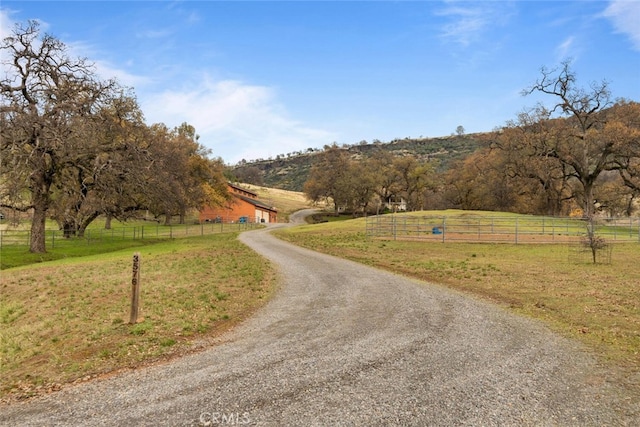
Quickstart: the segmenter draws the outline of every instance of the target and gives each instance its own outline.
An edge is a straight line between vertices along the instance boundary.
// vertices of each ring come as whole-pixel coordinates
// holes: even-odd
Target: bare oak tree
[[[603,137],[603,130],[607,120],[603,111],[613,105],[607,82],[593,83],[588,90],[577,86],[575,73],[570,67],[570,61],[565,61],[559,70],[549,70],[544,67],[541,71],[542,76],[523,94],[538,92],[552,96],[556,102],[550,109],[540,104],[536,109],[536,115],[539,119],[534,125],[552,126],[555,130],[546,138],[538,139],[535,149],[535,155],[557,160],[565,169],[568,176],[577,182],[578,187],[574,189],[574,196],[580,200],[584,216],[590,219],[594,213],[594,187],[598,178],[604,171],[616,169],[615,159],[617,155],[615,146],[609,138]],[[523,123],[534,133],[537,126],[532,127],[527,123]]]
[[[548,120],[548,112],[543,109],[519,113],[517,121],[510,121],[504,128],[490,136],[490,148],[496,164],[511,183],[511,187],[516,194],[512,196],[516,202],[514,206],[501,209],[530,213],[553,215],[569,214],[563,211],[565,202],[574,198],[574,193],[570,184],[571,177],[569,173],[570,167],[560,161],[554,156],[547,156],[547,142],[559,138],[558,130],[553,121]]]
[[[78,132],[84,132],[83,120],[89,120],[102,107],[105,96],[114,88],[114,81],[98,81],[90,63],[83,59],[69,59],[65,44],[50,35],[41,36],[37,22],[31,21],[25,26],[17,25],[10,36],[4,39],[0,47],[9,59],[2,64],[6,74],[0,80],[0,152],[2,158],[2,203],[16,209],[33,211],[31,231],[30,251],[38,253],[45,252],[45,221],[53,200],[53,189],[64,176],[67,167],[82,150],[82,139]]]

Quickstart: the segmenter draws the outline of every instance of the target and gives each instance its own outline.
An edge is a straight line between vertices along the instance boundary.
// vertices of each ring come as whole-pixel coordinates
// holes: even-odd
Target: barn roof
[[[228,185],[233,188],[240,191],[251,194],[252,195],[255,197],[259,196],[254,192],[248,189],[232,183],[228,181]]]
[[[255,199],[238,194],[234,194],[234,196],[244,201],[262,209],[268,210],[273,212],[277,212],[277,208],[268,205],[256,199]]]

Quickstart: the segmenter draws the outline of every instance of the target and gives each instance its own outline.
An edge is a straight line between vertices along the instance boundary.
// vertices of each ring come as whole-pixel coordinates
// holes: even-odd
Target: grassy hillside
[[[399,139],[386,143],[379,142],[371,143],[364,143],[342,147],[354,158],[360,158],[370,156],[378,150],[388,151],[396,155],[404,156],[409,155],[415,156],[418,160],[439,159],[441,166],[444,171],[456,160],[462,159],[474,152],[478,148],[482,134],[471,134],[469,135],[459,135],[436,138],[411,138]],[[309,150],[305,152],[292,153],[278,156],[274,159],[262,159],[233,166],[231,171],[241,177],[250,169],[259,169],[263,186],[301,192],[317,155],[321,150]]]
[[[306,198],[302,192],[293,191],[266,187],[243,183],[239,184],[239,185],[257,193],[260,200],[276,208],[278,211],[279,222],[287,222],[290,214],[299,210],[312,207],[312,204]]]

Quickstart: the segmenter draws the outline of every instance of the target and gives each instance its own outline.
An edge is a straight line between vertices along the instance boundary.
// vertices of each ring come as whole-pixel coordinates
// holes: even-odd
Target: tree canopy
[[[208,159],[209,152],[198,143],[194,128],[186,123],[171,131],[163,125],[147,126],[132,89],[121,87],[116,80],[100,80],[92,64],[83,58],[71,58],[65,45],[53,36],[41,33],[37,22],[31,21],[26,25],[17,25],[10,36],[4,39],[0,47],[4,53],[3,69],[5,73],[0,82],[0,206],[32,213],[30,251],[45,252],[45,222],[47,218],[55,219],[67,235],[82,234],[88,225],[101,214],[111,218],[127,219],[134,212],[145,209],[170,215],[183,215],[187,209],[210,203],[220,203],[227,197],[222,162]]]
[[[436,169],[437,161],[418,162],[413,156],[392,156],[388,152],[378,151],[371,157],[363,159],[352,159],[345,150],[335,144],[325,147],[323,152],[319,153],[305,186],[305,195],[312,201],[326,201],[333,205],[336,214],[340,211],[365,214],[372,209],[377,212],[402,199],[410,210],[423,209],[429,206],[428,199],[438,190]]]
[[[408,210],[456,208],[464,209],[502,211],[549,215],[564,215],[575,214],[590,218],[600,211],[612,215],[631,215],[637,207],[637,201],[640,195],[640,103],[611,97],[607,81],[593,83],[587,88],[578,85],[577,75],[566,61],[556,69],[541,68],[541,77],[522,94],[540,93],[550,100],[518,114],[516,118],[497,130],[476,136],[481,142],[476,152],[455,162],[442,171],[438,162],[421,160],[407,150],[397,155],[371,147],[369,156],[352,156],[334,144],[318,154],[304,191],[311,200],[329,199],[335,207],[354,211],[384,204],[391,200],[402,199]],[[372,188],[367,193],[363,187]]]

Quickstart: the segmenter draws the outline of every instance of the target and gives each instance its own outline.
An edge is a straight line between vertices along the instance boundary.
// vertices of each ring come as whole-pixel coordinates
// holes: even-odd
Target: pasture
[[[3,270],[0,279],[0,396],[25,397],[54,390],[66,383],[85,380],[120,369],[137,366],[182,354],[193,349],[196,342],[205,345],[249,315],[268,300],[275,288],[274,274],[267,262],[237,241],[237,231],[219,234],[188,237],[158,242],[154,244],[81,257],[71,257],[38,264]],[[132,254],[139,251],[141,259],[140,319],[135,325],[128,324],[132,275]],[[81,248],[87,248],[86,243],[78,242]]]
[[[113,222],[113,229],[104,230],[104,219],[95,220],[82,238],[63,239],[55,223],[48,222],[47,254],[28,253],[28,223],[23,221],[16,226],[5,220],[0,222],[0,383],[0,399],[22,398],[55,390],[67,383],[86,380],[121,369],[131,368],[180,355],[211,343],[225,331],[240,322],[269,300],[277,286],[274,272],[267,263],[237,240],[238,233],[259,226],[255,224],[196,224],[193,217],[186,224],[166,226],[146,221]],[[300,193],[256,187],[251,187],[278,208],[281,221],[294,211],[308,207],[308,203]],[[141,258],[140,320],[136,325],[128,325],[132,274],[132,254],[139,251]]]
[[[570,243],[532,243],[526,244],[486,242],[398,239],[389,236],[381,238],[367,233],[367,218],[347,221],[309,225],[277,231],[277,236],[298,245],[412,277],[462,292],[477,298],[485,299],[521,314],[542,320],[550,327],[564,335],[582,341],[607,363],[628,368],[635,372],[640,371],[640,263],[640,242],[616,243],[612,245],[610,263],[593,263],[589,257],[575,257]],[[452,210],[449,215],[461,215]]]
[[[0,278],[0,399],[31,396],[58,389],[66,383],[86,380],[122,369],[131,368],[177,356],[214,342],[221,333],[231,328],[269,300],[277,287],[275,273],[264,260],[237,241],[238,229],[208,234],[183,234],[178,238],[86,242],[80,239],[67,241],[48,254],[51,258],[26,260],[22,263],[37,263],[2,270]],[[472,243],[468,242],[382,238],[368,234],[365,218],[276,230],[276,235],[299,245],[420,279],[498,304],[509,310],[541,320],[561,334],[584,342],[605,364],[623,370],[629,383],[640,390],[640,268],[640,243],[622,242],[613,244],[609,263],[573,258],[569,244]],[[133,252],[141,253],[141,320],[135,325],[128,324],[131,283],[131,260]],[[15,248],[2,246],[2,261],[21,259]]]

